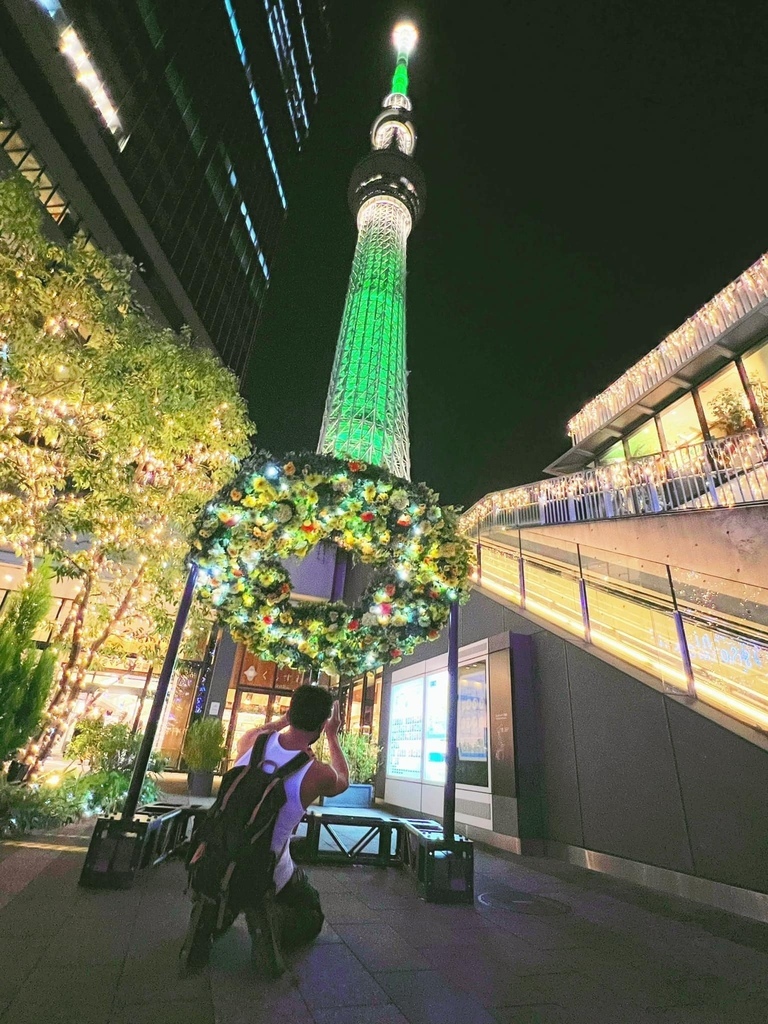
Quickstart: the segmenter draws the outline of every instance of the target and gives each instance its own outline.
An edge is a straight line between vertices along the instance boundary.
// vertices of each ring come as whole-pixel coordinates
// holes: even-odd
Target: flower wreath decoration
[[[233,637],[262,659],[299,669],[321,669],[330,674],[353,675],[401,659],[423,641],[436,639],[448,617],[452,602],[466,600],[472,551],[469,541],[458,532],[458,512],[452,506],[439,506],[439,496],[424,484],[414,484],[363,462],[313,454],[291,454],[284,460],[274,460],[268,452],[257,452],[244,461],[236,477],[199,515],[193,539],[193,558],[200,570],[199,593],[213,603],[220,621],[228,626]],[[330,541],[376,569],[363,597],[355,607],[332,601],[292,601],[292,584],[284,559],[305,556],[320,541]]]

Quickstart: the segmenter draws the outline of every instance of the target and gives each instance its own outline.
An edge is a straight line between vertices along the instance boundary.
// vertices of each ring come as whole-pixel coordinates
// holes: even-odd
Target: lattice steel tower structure
[[[417,136],[410,115],[412,107],[408,95],[408,59],[418,36],[412,24],[402,23],[395,27],[392,39],[398,55],[391,88],[370,130],[372,151],[358,163],[352,174],[348,191],[349,204],[357,222],[358,235],[317,452],[358,459],[387,468],[398,476],[410,479],[410,463],[407,388],[405,312],[406,249],[409,233],[423,212],[425,193],[423,174],[413,158]]]

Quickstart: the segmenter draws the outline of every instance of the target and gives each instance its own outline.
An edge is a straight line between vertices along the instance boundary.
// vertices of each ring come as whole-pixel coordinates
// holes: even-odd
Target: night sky
[[[543,478],[542,468],[568,447],[566,420],[768,248],[768,83],[763,10],[758,4],[683,0],[484,2],[336,0],[329,5],[334,45],[308,141],[289,198],[289,211],[246,388],[261,444],[275,452],[316,447],[354,247],[355,227],[345,202],[349,172],[369,147],[367,131],[387,90],[394,62],[389,33],[397,17],[413,17],[422,35],[411,61],[411,95],[419,138],[416,154],[427,178],[427,213],[409,238],[407,315],[412,476],[440,490],[443,500],[467,506],[490,490]]]

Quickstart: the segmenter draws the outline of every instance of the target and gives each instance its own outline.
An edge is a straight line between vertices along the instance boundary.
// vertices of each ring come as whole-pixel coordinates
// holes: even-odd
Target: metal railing
[[[666,690],[686,697],[696,698],[760,730],[768,732],[768,589],[685,569],[502,526],[477,544],[477,566],[473,578],[476,584],[659,679]]]
[[[479,536],[479,531],[498,526],[519,528],[573,523],[696,509],[726,508],[768,502],[768,430],[754,430],[748,432],[644,457],[597,467],[572,474],[491,493],[472,506],[461,518],[463,532]]]

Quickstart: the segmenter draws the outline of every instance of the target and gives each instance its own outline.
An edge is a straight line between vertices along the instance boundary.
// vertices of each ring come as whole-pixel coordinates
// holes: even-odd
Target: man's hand
[[[338,700],[334,700],[331,714],[327,720],[324,727],[325,733],[330,736],[337,736],[340,729],[341,723],[340,709]]]

